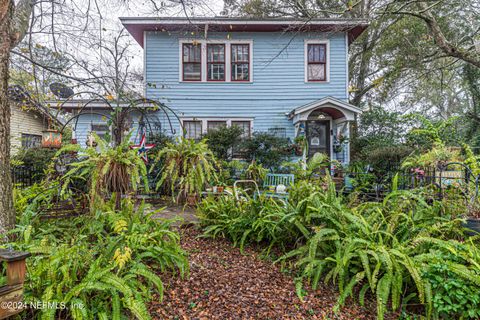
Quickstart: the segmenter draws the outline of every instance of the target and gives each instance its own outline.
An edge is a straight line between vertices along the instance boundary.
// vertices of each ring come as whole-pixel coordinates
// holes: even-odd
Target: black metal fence
[[[463,189],[472,196],[476,197],[478,193],[478,188],[479,178],[473,174],[469,167],[462,163],[447,163],[437,167],[405,169],[401,167],[400,164],[387,164],[381,168],[377,168],[369,166],[355,168],[344,174],[344,189],[346,192],[357,191],[369,198],[381,199],[386,194],[392,191],[394,179],[398,190],[406,190],[424,187],[432,187],[438,190],[439,196],[442,196],[444,190],[454,186]]]
[[[25,188],[30,186],[37,182],[41,181],[44,176],[44,172],[43,168],[39,168],[32,166],[15,166],[11,169],[13,184],[20,188]]]

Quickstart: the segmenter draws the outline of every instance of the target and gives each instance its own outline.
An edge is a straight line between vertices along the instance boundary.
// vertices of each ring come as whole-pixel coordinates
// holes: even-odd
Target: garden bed
[[[365,309],[354,302],[347,303],[336,315],[333,311],[338,295],[334,287],[324,285],[314,292],[308,289],[303,303],[296,295],[293,276],[280,270],[280,267],[267,260],[262,260],[259,251],[248,246],[243,254],[227,240],[198,237],[201,233],[192,226],[181,230],[181,245],[189,254],[190,276],[186,279],[170,275],[162,275],[165,287],[163,302],[159,302],[158,295],[148,307],[152,317],[158,319],[300,319],[376,319],[376,304],[367,300]]]

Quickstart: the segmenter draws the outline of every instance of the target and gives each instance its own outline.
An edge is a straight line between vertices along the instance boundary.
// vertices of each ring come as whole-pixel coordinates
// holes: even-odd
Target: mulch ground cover
[[[163,302],[159,302],[158,297],[148,306],[153,319],[344,319],[376,319],[376,308],[374,303],[367,301],[364,308],[352,300],[347,301],[344,307],[336,314],[333,310],[338,294],[334,287],[325,285],[314,291],[307,288],[303,303],[297,296],[292,275],[282,272],[279,266],[261,258],[260,250],[250,247],[245,249],[243,254],[227,240],[198,237],[201,233],[193,227],[181,228],[181,246],[189,253],[190,273],[185,279],[170,275],[163,275],[165,289]]]

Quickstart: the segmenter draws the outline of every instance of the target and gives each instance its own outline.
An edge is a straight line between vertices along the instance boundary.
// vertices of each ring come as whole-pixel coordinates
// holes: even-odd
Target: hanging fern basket
[[[59,131],[50,129],[49,130],[43,131],[42,134],[42,144],[41,144],[43,148],[49,148],[58,149],[61,147],[62,143],[62,135]]]

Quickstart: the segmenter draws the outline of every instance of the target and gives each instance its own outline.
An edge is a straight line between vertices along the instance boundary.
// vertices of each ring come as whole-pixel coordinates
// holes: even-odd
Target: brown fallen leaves
[[[181,230],[182,247],[189,252],[190,272],[189,277],[185,279],[171,275],[163,275],[165,290],[163,303],[158,301],[158,297],[150,304],[149,311],[154,319],[284,319],[376,319],[376,311],[374,303],[369,302],[366,308],[360,306],[352,300],[347,301],[346,305],[336,315],[333,310],[338,294],[334,287],[325,285],[314,291],[308,290],[303,302],[297,297],[292,276],[281,272],[279,266],[273,265],[271,261],[261,260],[258,252],[251,248],[246,248],[244,255],[228,241],[221,239],[199,238],[200,232],[191,227]]]

